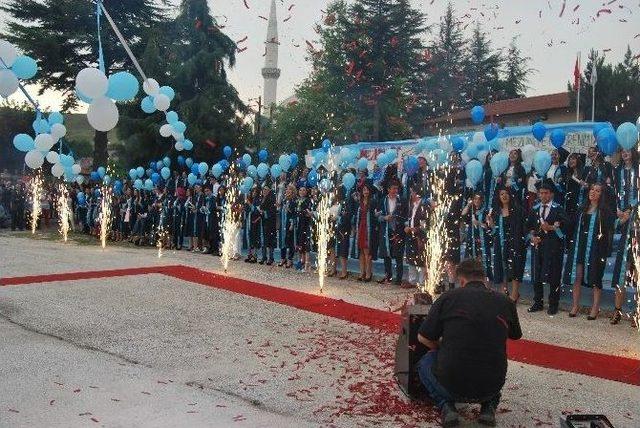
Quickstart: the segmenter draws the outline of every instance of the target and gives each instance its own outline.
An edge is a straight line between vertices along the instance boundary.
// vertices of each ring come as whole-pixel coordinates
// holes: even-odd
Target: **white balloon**
[[[484,150],[482,151],[480,151],[477,156],[478,159],[484,168],[487,162],[487,157],[489,153],[488,151]]]
[[[466,152],[463,152],[461,155],[461,159],[464,164],[468,163],[471,159]]]
[[[532,162],[534,157],[537,150],[536,147],[531,144],[528,144],[521,148],[522,157],[524,162],[530,163]]]
[[[174,131],[172,133],[173,138],[177,141],[182,142],[185,140],[185,137],[183,133],[178,133]]]
[[[115,102],[109,98],[105,97],[94,99],[89,108],[87,114],[87,118],[90,125],[95,129],[102,132],[106,132],[112,130],[117,125],[119,118],[119,113]]]
[[[25,162],[28,167],[32,169],[37,169],[41,167],[44,162],[44,157],[40,151],[36,150],[30,150],[25,156]]]
[[[14,46],[9,42],[4,40],[0,40],[0,57],[7,67],[11,67],[14,63],[17,57],[17,52]]]
[[[51,151],[47,153],[46,158],[47,161],[52,164],[55,164],[59,162],[59,154],[53,151]]]
[[[14,93],[18,89],[19,83],[18,79],[14,73],[10,70],[6,69],[2,69],[0,72],[0,96],[7,97]]]
[[[55,143],[55,141],[51,135],[49,134],[39,134],[35,139],[35,145],[36,149],[42,152],[44,152],[48,151],[52,148]]]
[[[79,176],[77,177],[76,178],[76,182],[79,184],[83,184],[84,180],[84,176]]]
[[[147,78],[143,83],[143,89],[146,94],[151,96],[155,96],[160,93],[159,92],[160,86],[158,82],[155,79],[151,78]]]
[[[486,138],[484,134],[484,132],[475,132],[473,136],[473,142],[476,143],[483,143],[487,141]]]
[[[50,133],[56,141],[61,138],[65,136],[67,131],[66,127],[62,124],[57,123],[53,125],[52,124]]]
[[[84,95],[93,99],[101,97],[105,95],[108,89],[108,80],[105,74],[98,69],[89,67],[80,71],[76,77],[76,89]]]
[[[61,164],[57,163],[52,166],[51,171],[52,175],[56,177],[57,178],[61,177],[64,173],[64,168]]]
[[[160,131],[159,132],[161,136],[166,138],[171,136],[173,132],[173,129],[171,125],[169,124],[165,124],[160,127]]]
[[[79,174],[81,171],[81,166],[79,164],[75,164],[71,167],[73,174]]]
[[[170,104],[170,100],[166,95],[162,94],[158,94],[154,96],[154,105],[158,110],[167,112],[165,111],[169,109]]]
[[[178,141],[179,142],[176,142],[174,146],[177,151],[182,151],[184,150],[184,146],[182,142]]]

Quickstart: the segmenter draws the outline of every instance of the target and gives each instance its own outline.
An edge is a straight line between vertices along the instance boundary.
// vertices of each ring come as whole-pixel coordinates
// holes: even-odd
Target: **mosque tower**
[[[262,75],[264,79],[264,116],[270,117],[271,113],[277,102],[277,84],[281,71],[278,67],[278,48],[279,44],[277,24],[276,1],[272,0],[271,2],[267,33],[266,44],[265,66],[262,70]]]

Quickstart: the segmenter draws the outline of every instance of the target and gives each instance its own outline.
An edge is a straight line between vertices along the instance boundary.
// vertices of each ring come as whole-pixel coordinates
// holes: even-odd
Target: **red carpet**
[[[103,278],[157,273],[167,275],[178,279],[249,296],[311,312],[382,330],[396,334],[401,317],[397,314],[349,303],[344,301],[258,283],[232,277],[220,275],[185,266],[163,266],[66,273],[12,278],[0,278],[0,286],[30,284],[48,282]],[[526,340],[509,341],[508,348],[509,360],[547,368],[586,375],[640,386],[640,360],[608,355]]]

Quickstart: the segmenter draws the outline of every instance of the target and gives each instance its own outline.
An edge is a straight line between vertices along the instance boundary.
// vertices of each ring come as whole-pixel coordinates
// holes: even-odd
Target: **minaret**
[[[279,44],[278,35],[277,24],[276,1],[272,0],[270,10],[266,42],[265,66],[262,70],[262,74],[264,79],[264,104],[265,112],[264,116],[271,117],[271,112],[277,102],[277,82],[281,72],[278,66],[278,48]]]

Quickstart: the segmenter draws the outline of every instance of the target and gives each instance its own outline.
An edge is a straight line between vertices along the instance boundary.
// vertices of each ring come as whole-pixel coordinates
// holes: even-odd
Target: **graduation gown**
[[[469,212],[465,217],[466,229],[466,235],[465,258],[474,258],[482,261],[487,277],[491,280],[493,279],[492,262],[492,232],[490,226],[486,225],[488,210],[486,209],[476,209],[472,206]],[[480,225],[474,227],[473,222],[474,218],[477,222],[486,224],[485,228]]]
[[[584,272],[582,285],[590,288],[594,287],[601,288],[607,259],[611,251],[611,236],[613,232],[614,216],[606,207],[589,214],[582,211],[577,214],[574,234],[569,244],[564,273],[564,284],[571,284],[575,283],[576,266],[580,264],[584,265]]]
[[[278,246],[281,250],[288,249],[295,250],[295,225],[296,221],[295,217],[296,211],[296,205],[295,200],[284,199],[279,211],[279,223]]]
[[[305,252],[310,251],[311,245],[311,225],[312,221],[311,206],[310,198],[306,197],[297,199],[295,209],[295,246],[298,251]]]
[[[338,257],[347,258],[349,257],[354,209],[355,205],[352,198],[347,198],[339,203],[339,210],[335,224],[336,248],[336,254]]]
[[[621,211],[626,211],[638,205],[638,167],[632,167],[628,169],[621,165],[616,168],[614,180],[616,193],[617,209]]]
[[[353,220],[356,234],[355,239],[354,246],[356,250],[356,258],[360,258],[360,252],[365,243],[373,260],[377,260],[379,238],[378,240],[378,222],[375,214],[376,200],[375,198],[371,198],[367,207],[362,202],[358,203]]]
[[[559,228],[552,232],[546,232],[541,229],[542,219],[540,215],[541,203],[536,203],[532,208],[527,220],[527,228],[531,233],[531,237],[537,236],[543,239],[537,247],[531,246],[531,280],[533,284],[542,283],[548,283],[556,286],[560,285],[562,275],[563,259],[565,245],[564,244],[568,229],[569,218],[567,216],[565,211],[559,203],[551,202],[548,208],[548,212],[545,221],[550,225],[559,223]]]
[[[182,247],[184,239],[185,225],[186,216],[185,215],[185,200],[177,199],[173,201],[172,207],[173,213],[172,220],[172,224],[171,228],[173,237],[173,243],[176,248]]]
[[[258,199],[251,202],[247,202],[245,206],[245,244],[248,249],[256,249],[261,247],[261,231],[262,233],[261,220],[262,216],[259,210],[260,204],[260,200]]]
[[[611,284],[612,288],[621,288],[632,282],[629,277],[629,269],[632,265],[634,256],[632,246],[632,242],[634,238],[634,234],[638,234],[639,222],[637,209],[633,209],[629,218],[624,224],[620,225],[620,230],[621,236],[616,254]]]
[[[493,213],[495,224],[493,231],[493,246],[494,250],[493,265],[493,279],[495,284],[499,284],[513,280],[522,281],[524,270],[526,249],[524,235],[524,222],[522,210],[515,205],[511,207],[509,216],[503,217],[500,209],[494,210]]]
[[[404,226],[414,229],[408,234],[406,234],[406,257],[407,261],[410,265],[423,267],[425,264],[425,252],[427,235],[428,217],[428,206],[420,199],[415,205],[410,202],[407,213],[407,219]],[[413,211],[416,204],[417,205],[414,217]]]
[[[263,245],[268,248],[276,248],[277,244],[277,235],[276,224],[277,218],[276,199],[274,193],[270,192],[261,202],[261,215],[262,235]]]
[[[403,257],[404,251],[404,241],[405,235],[404,230],[407,214],[406,201],[397,195],[395,210],[391,214],[389,204],[389,197],[385,195],[378,207],[377,215],[379,224],[379,233],[378,256],[383,258],[388,257],[395,258],[399,258]],[[393,217],[388,221],[383,218],[389,215]]]

